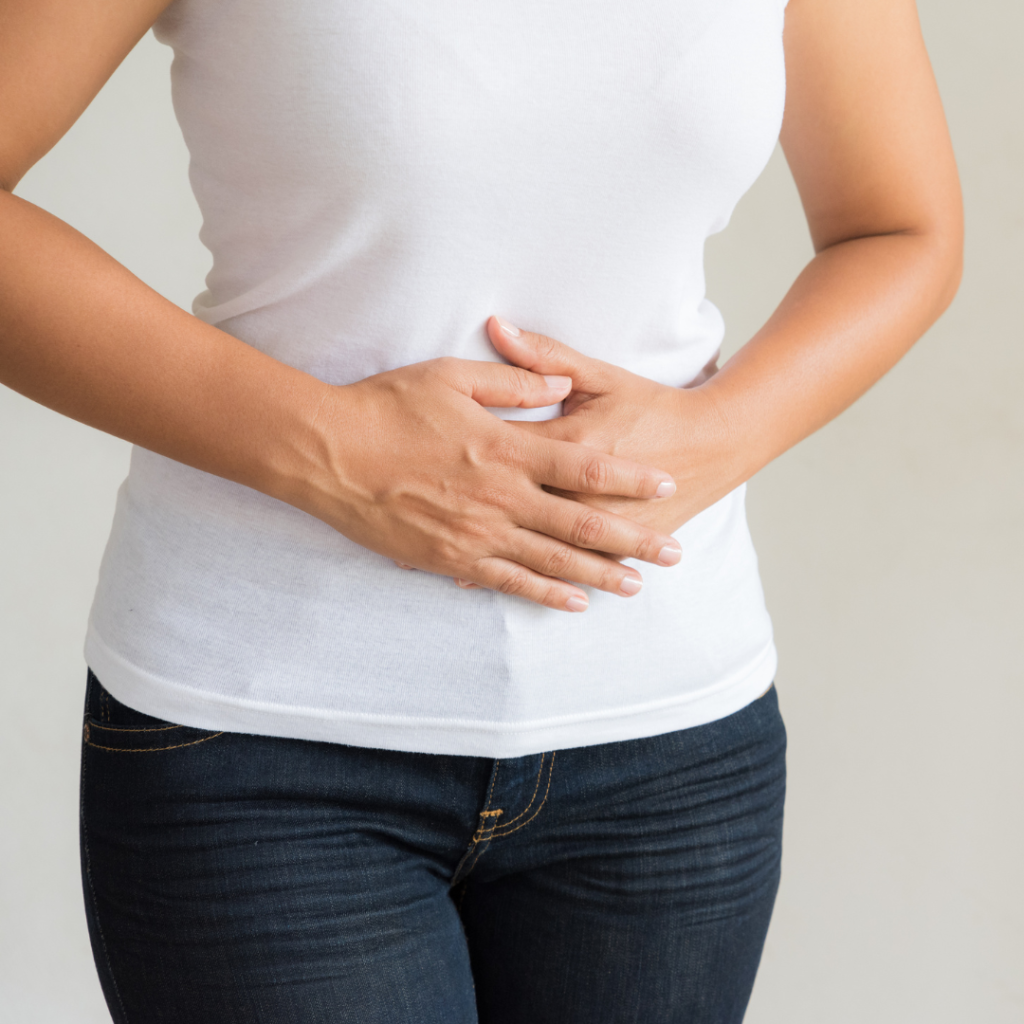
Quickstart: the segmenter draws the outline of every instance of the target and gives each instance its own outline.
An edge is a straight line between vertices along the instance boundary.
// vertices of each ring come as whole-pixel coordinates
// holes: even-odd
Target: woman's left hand
[[[710,391],[701,387],[677,388],[663,385],[608,363],[586,356],[555,340],[508,325],[497,317],[490,317],[486,328],[492,344],[509,363],[538,373],[570,376],[574,387],[563,405],[563,417],[541,422],[516,421],[518,426],[553,439],[568,440],[641,463],[662,467],[673,476],[678,487],[674,496],[654,502],[571,493],[567,497],[608,510],[669,534],[739,485],[750,475],[727,422]]]
[[[674,389],[586,355],[550,338],[516,328],[493,316],[487,323],[487,333],[496,350],[513,365],[542,374],[572,377],[573,389],[563,403],[563,416],[547,421],[511,421],[518,427],[553,439],[571,441],[603,452],[660,467],[673,475],[678,488],[673,496],[652,501],[558,491],[553,492],[618,514],[668,535],[751,476],[736,440],[710,391],[698,386]],[[457,580],[460,586],[474,589],[476,585]]]

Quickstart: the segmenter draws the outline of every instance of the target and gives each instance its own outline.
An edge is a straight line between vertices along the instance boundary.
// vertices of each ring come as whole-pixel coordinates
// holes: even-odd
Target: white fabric
[[[767,163],[784,109],[783,0],[590,0],[586,3],[514,0],[176,0],[157,26],[158,38],[174,47],[173,94],[214,264],[195,314],[291,365],[336,384],[441,355],[497,360],[482,329],[491,312],[666,384],[680,387],[696,377],[723,340],[722,317],[704,297],[703,246]],[[484,590],[461,590],[449,578],[401,570],[291,506],[137,448],[119,500],[86,641],[87,660],[114,696],[144,711],[190,725],[408,750],[501,757],[649,735],[707,722],[740,709],[770,685],[777,662],[739,489],[680,529],[683,562],[670,570],[641,564],[646,586],[635,599],[592,592],[589,612],[570,615]]]

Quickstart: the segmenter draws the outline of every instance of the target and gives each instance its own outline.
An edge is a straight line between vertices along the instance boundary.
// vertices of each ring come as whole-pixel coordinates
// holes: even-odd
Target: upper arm
[[[0,0],[0,187],[11,191],[27,170],[51,148],[72,125],[128,53],[168,5],[171,0]]]
[[[804,206],[816,251],[855,237],[901,232],[933,234],[958,261],[962,234],[962,212],[958,178],[942,106],[920,29],[914,0],[789,0],[785,31],[787,98],[781,141]]]

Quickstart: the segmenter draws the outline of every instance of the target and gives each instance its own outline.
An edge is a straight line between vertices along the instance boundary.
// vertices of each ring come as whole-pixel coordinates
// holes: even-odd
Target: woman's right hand
[[[330,388],[315,424],[317,472],[306,482],[311,489],[301,506],[361,545],[410,566],[518,596],[558,610],[584,611],[587,595],[566,579],[627,597],[638,592],[642,583],[639,573],[606,555],[635,558],[661,565],[675,565],[682,556],[678,541],[619,516],[546,492],[543,485],[575,492],[655,499],[671,495],[676,487],[669,474],[576,444],[548,439],[515,428],[486,410],[483,406],[532,408],[556,404],[568,395],[572,382],[566,377],[546,377],[504,364],[441,358],[378,374],[354,384]]]
[[[25,0],[4,6],[0,36],[0,294],[0,382],[50,408],[170,458],[289,502],[323,519],[360,544],[413,566],[512,593],[558,608],[585,608],[586,596],[558,576],[617,592],[640,580],[635,571],[587,549],[657,561],[661,548],[679,551],[674,541],[623,519],[544,492],[543,483],[572,492],[649,497],[668,476],[565,442],[529,437],[477,405],[542,406],[560,401],[570,389],[551,390],[540,376],[499,364],[441,360],[381,374],[350,386],[332,387],[245,344],[163,299],[70,226],[10,193],[29,167],[54,145],[167,4],[167,0],[120,3]],[[47,82],[47,88],[26,88],[24,83]]]

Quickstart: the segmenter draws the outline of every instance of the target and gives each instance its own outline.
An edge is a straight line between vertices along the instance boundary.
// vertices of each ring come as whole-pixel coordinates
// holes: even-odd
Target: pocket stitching
[[[113,732],[122,733],[151,732],[166,731],[183,728],[183,725],[175,724],[160,727],[140,728],[135,728],[106,725],[93,721],[89,724],[92,728],[103,729]]]
[[[556,752],[552,752],[551,760],[549,763],[549,772],[545,792],[540,804],[530,818],[518,825],[509,829],[508,826],[512,822],[507,823],[504,827],[507,831],[502,831],[496,828],[491,834],[491,838],[499,838],[516,832],[530,824],[540,813],[545,805],[549,795],[553,771],[553,766]]]
[[[120,748],[105,746],[93,742],[89,739],[87,731],[85,741],[86,745],[94,748],[112,752],[127,752],[131,753],[140,752],[160,752],[182,748],[200,744],[218,737],[224,735],[223,731],[196,740],[170,746],[149,748]]]

